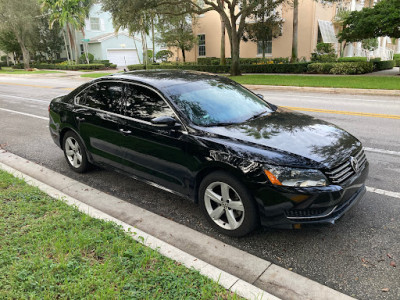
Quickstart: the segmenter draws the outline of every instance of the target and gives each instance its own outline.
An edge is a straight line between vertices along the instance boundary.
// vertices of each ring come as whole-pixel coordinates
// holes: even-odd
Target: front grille
[[[336,184],[340,184],[344,182],[356,174],[356,171],[354,170],[350,159],[348,161],[333,169],[328,172],[325,172],[325,173],[332,183]],[[364,166],[366,162],[366,156],[363,149],[361,151],[357,153],[354,157],[358,163],[358,170],[361,170]]]
[[[302,209],[293,209],[285,211],[287,218],[292,219],[297,219],[308,218],[306,219],[313,218],[318,218],[323,217],[328,215],[332,212],[334,208],[330,207],[332,208],[322,208]]]

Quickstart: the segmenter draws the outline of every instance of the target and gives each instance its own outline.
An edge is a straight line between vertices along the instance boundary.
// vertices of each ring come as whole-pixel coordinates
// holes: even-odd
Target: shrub
[[[394,61],[395,59],[395,65],[396,67],[400,67],[400,54],[394,54],[393,59]]]
[[[330,74],[331,69],[335,66],[336,63],[332,62],[328,63],[312,63],[308,65],[308,73],[325,74]]]
[[[367,62],[367,57],[340,57],[338,60],[338,62]]]
[[[170,58],[173,57],[173,52],[169,50],[161,50],[156,53],[156,59],[165,62]]]
[[[87,64],[86,58],[85,54],[82,54],[79,59],[80,64]],[[92,63],[94,59],[94,55],[90,53],[88,53],[89,64],[90,63]]]
[[[24,69],[24,65],[21,63],[17,64],[16,64],[12,66],[12,69]]]
[[[316,46],[315,52],[311,54],[311,61],[314,62],[331,62],[336,61],[336,54],[332,44],[324,43],[318,43]]]
[[[330,73],[333,74],[349,75],[362,74],[373,72],[374,66],[373,68],[373,63],[369,62],[340,62],[335,64],[334,65],[332,69],[331,67]]]
[[[384,70],[391,69],[395,66],[395,62],[394,60],[391,60],[387,61],[373,61],[374,71],[379,71]]]

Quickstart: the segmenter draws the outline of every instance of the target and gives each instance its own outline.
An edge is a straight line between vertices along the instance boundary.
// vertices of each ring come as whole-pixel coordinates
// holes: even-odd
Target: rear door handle
[[[76,120],[81,122],[86,120],[84,119],[86,118],[82,118],[77,116],[76,119]]]
[[[124,134],[130,134],[133,133],[129,130],[119,129],[120,132]]]

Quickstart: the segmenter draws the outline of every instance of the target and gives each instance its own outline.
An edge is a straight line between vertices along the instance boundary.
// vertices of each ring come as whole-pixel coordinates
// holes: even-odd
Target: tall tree
[[[56,24],[51,28],[49,28],[49,22],[47,16],[43,16],[38,18],[36,35],[33,39],[32,44],[30,47],[31,51],[39,60],[44,59],[49,60],[55,60],[62,50],[63,38],[61,34],[61,30],[60,25]]]
[[[45,13],[49,13],[50,28],[53,27],[54,23],[58,23],[62,28],[65,26],[69,40],[70,51],[72,56],[72,49],[76,50],[75,51],[75,57],[76,63],[78,63],[79,57],[79,52],[75,31],[84,31],[85,21],[88,16],[90,8],[92,4],[93,0],[41,0],[42,5],[42,9]]]
[[[257,43],[261,43],[262,49],[262,57],[265,58],[265,51],[267,47],[267,43],[274,38],[278,37],[281,33],[281,29],[283,22],[281,17],[278,13],[274,11],[262,10],[256,14],[249,16],[249,21],[246,23],[243,36],[243,40],[246,42],[250,40]]]
[[[128,30],[131,35],[140,34],[142,42],[143,60],[147,68],[147,37],[152,27],[155,15],[155,11],[146,7],[146,1],[134,0],[127,2],[123,0],[101,0],[103,10],[111,13],[114,26],[118,31],[121,28]]]
[[[186,51],[190,51],[195,45],[197,38],[193,32],[193,27],[196,22],[195,16],[187,15],[180,15],[166,16],[161,15],[158,22],[157,27],[160,37],[157,42],[165,44],[169,47],[175,47],[181,50],[184,63],[186,60]]]
[[[240,75],[240,44],[246,22],[247,17],[262,10],[266,10],[273,11],[273,8],[288,0],[204,0],[200,1],[186,0],[132,0],[128,2],[124,0],[102,0],[104,7],[113,12],[113,18],[119,18],[129,12],[130,19],[140,11],[146,12],[150,9],[155,10],[158,14],[165,15],[179,15],[196,14],[200,15],[210,11],[216,11],[224,21],[231,47],[231,56],[232,62],[230,71],[232,75]],[[103,3],[111,3],[110,6],[105,7]],[[265,2],[264,6],[260,5]],[[179,8],[178,13],[176,8]]]
[[[298,16],[299,10],[298,6],[299,6],[298,0],[293,0],[293,29],[292,42],[291,61],[296,62],[298,59]]]
[[[12,1],[6,0],[0,0],[0,29],[13,32],[21,49],[25,68],[29,68],[30,62],[30,54],[28,48],[29,43],[35,28],[35,25],[37,21],[36,17],[40,14],[39,6],[36,0],[16,0]]]
[[[374,38],[385,36],[389,36],[393,38],[400,38],[400,0],[382,0],[373,7],[371,8],[364,8],[360,11],[354,11],[343,21],[343,30],[339,35],[341,41],[354,42],[361,41],[365,39]]]

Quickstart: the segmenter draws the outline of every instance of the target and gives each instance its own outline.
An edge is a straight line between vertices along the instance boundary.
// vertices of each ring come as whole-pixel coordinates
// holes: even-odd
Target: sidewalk
[[[0,168],[27,179],[29,183],[37,186],[51,196],[57,198],[63,197],[69,204],[78,206],[80,210],[95,217],[114,221],[126,230],[130,229],[143,237],[147,246],[157,250],[162,254],[195,269],[199,270],[201,274],[218,281],[221,285],[249,299],[289,299],[287,300],[310,299],[344,300],[353,298],[264,260],[196,231],[97,190],[81,183],[10,153],[0,150]]]

